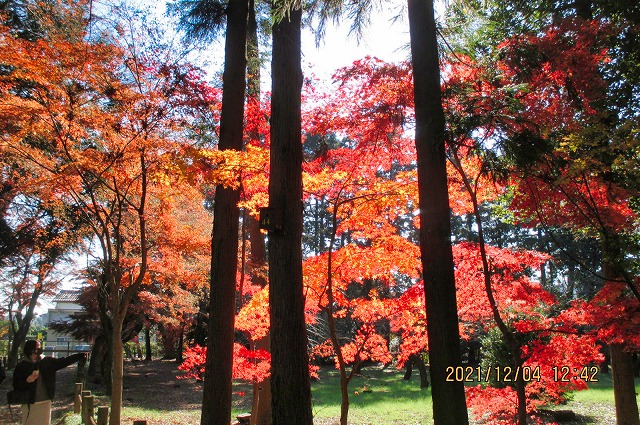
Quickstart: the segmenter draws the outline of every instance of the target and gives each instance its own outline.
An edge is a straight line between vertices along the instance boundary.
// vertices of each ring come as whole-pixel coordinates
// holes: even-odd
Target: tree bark
[[[151,339],[150,327],[148,326],[146,327],[145,328],[145,361],[152,361],[152,349],[151,342],[150,337]]]
[[[617,425],[640,425],[640,421],[638,405],[636,396],[631,355],[624,350],[624,344],[618,343],[610,343],[610,363],[613,380],[615,406],[616,408],[616,421]],[[620,268],[617,263],[622,256],[618,243],[615,237],[609,237],[605,234],[601,236],[602,256],[602,267],[605,279],[615,281],[620,277]]]
[[[301,9],[296,9],[289,12],[273,26],[271,139],[269,195],[271,207],[278,209],[282,215],[282,230],[269,232],[269,262],[272,372],[271,377],[272,403],[272,424],[277,425],[293,424],[300,425],[312,425],[311,399],[305,321],[302,273],[302,156],[301,129],[301,94],[302,82],[301,59]]]
[[[271,425],[271,382],[269,377],[261,382],[253,384],[253,395],[250,425]],[[263,338],[256,341],[254,345],[254,349],[260,349],[269,350],[270,346],[270,335],[268,334]]]
[[[635,386],[631,353],[625,351],[621,344],[610,344],[611,361],[611,365],[614,388],[614,395],[616,410],[616,425],[640,425],[640,419],[635,390]]]
[[[13,341],[9,355],[8,362],[8,368],[13,369],[17,365],[18,355],[18,351],[25,341],[34,316],[34,312],[41,292],[37,287],[32,294],[25,315],[19,324],[17,332],[13,336]],[[38,286],[42,286],[42,282],[38,282]]]
[[[238,239],[240,190],[217,185],[215,197],[213,232],[211,246],[211,269],[209,314],[207,352],[201,420],[202,425],[229,425],[231,416],[232,388],[232,370],[235,314],[236,278],[238,258]],[[242,150],[243,144],[244,106],[246,83],[246,32],[248,9],[248,0],[232,0],[228,2],[225,50],[225,61],[223,77],[223,93],[220,131],[219,150]]]
[[[404,375],[403,376],[403,380],[410,380],[412,375],[413,369],[413,356],[410,356],[408,360],[406,361],[405,366],[406,370]]]
[[[468,422],[463,382],[446,382],[445,369],[450,366],[455,367],[461,365],[460,341],[459,337],[453,259],[451,247],[451,231],[445,149],[445,121],[441,98],[439,62],[433,0],[408,0],[408,6],[413,70],[416,123],[416,148],[417,152],[420,219],[420,241],[426,304],[428,342],[431,370],[434,423],[438,425],[462,425]]]
[[[121,425],[121,413],[123,389],[123,345],[121,337],[123,320],[117,312],[119,309],[119,303],[115,304],[112,323],[112,335],[111,335],[113,351],[111,379],[112,379],[111,396],[111,411],[109,425]]]

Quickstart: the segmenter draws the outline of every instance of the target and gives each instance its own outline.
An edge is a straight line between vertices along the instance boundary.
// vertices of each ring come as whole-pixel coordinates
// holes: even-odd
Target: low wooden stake
[[[109,407],[103,406],[99,407],[98,406],[97,421],[97,425],[107,425],[108,423],[109,411]]]
[[[74,404],[74,413],[76,414],[81,413],[81,407],[82,403],[81,394],[83,390],[83,383],[76,383],[75,389]]]

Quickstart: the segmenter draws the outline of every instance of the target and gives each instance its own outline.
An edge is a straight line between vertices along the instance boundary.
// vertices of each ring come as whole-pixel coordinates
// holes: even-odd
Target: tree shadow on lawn
[[[200,410],[202,403],[202,383],[192,378],[184,379],[179,378],[183,372],[178,369],[178,363],[172,360],[155,360],[151,362],[129,362],[125,363],[123,403],[123,407],[135,407],[143,409],[166,411],[189,410]],[[241,410],[250,408],[251,402],[250,398],[251,386],[245,383],[234,384],[233,407]]]

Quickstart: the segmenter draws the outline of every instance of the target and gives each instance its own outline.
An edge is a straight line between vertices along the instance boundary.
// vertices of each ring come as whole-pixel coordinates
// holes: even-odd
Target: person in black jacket
[[[22,405],[22,425],[50,425],[51,419],[51,400],[55,397],[56,372],[61,369],[79,361],[86,361],[86,353],[79,353],[63,358],[57,359],[50,357],[42,357],[43,350],[39,341],[35,340],[26,340],[23,351],[26,357],[15,367],[13,375],[13,385],[15,390],[28,390],[30,394],[29,404]]]

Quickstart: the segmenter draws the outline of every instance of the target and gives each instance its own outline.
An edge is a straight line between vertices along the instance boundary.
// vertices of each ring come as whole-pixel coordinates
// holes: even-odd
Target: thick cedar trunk
[[[417,152],[420,218],[420,241],[426,302],[428,342],[431,371],[434,424],[464,425],[468,422],[463,382],[446,382],[445,371],[447,367],[461,365],[461,360],[457,313],[453,258],[451,248],[451,227],[450,223],[445,150],[445,123],[441,100],[439,62],[433,4],[432,0],[408,0],[408,5],[414,84],[416,123],[416,148]]]
[[[271,354],[272,424],[277,425],[312,425],[311,399],[303,297],[301,236],[302,232],[302,179],[301,102],[302,73],[301,67],[301,10],[292,10],[273,26],[271,143],[269,192],[270,206],[282,212],[282,230],[269,233],[269,286],[271,325]]]
[[[633,369],[631,359],[631,354],[625,351],[623,344],[613,343],[610,346],[610,363],[613,380],[614,396],[616,411],[616,425],[640,425],[640,419],[633,375]],[[605,279],[615,281],[619,276],[618,269],[615,263],[622,255],[615,239],[602,237],[602,252],[603,256],[602,265]]]
[[[220,184],[216,189],[214,209],[214,218],[211,248],[211,276],[207,352],[201,420],[202,425],[229,425],[231,416],[232,388],[232,369],[234,334],[236,282],[238,246],[239,210],[237,206],[240,196],[240,189],[223,188]],[[223,83],[223,93],[220,131],[219,150],[243,150],[243,128],[246,81],[245,75],[246,67],[246,27],[248,8],[247,0],[232,0],[228,2]]]
[[[640,419],[636,397],[632,357],[631,353],[625,351],[623,346],[619,344],[610,344],[611,361],[611,365],[614,388],[614,395],[616,410],[616,425],[640,425]]]

